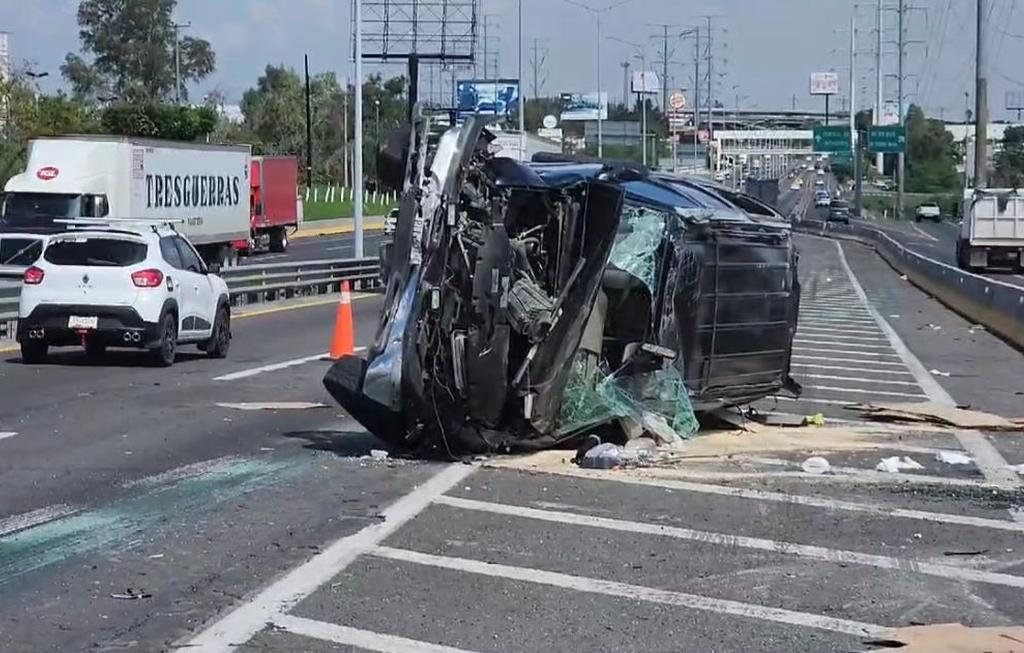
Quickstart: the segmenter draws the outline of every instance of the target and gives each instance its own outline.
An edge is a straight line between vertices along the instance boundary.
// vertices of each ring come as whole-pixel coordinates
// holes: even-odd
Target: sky
[[[819,108],[823,100],[808,95],[808,77],[811,72],[835,70],[840,76],[844,97],[833,99],[837,109],[847,103],[851,15],[857,14],[856,92],[860,109],[874,103],[877,0],[798,0],[630,0],[601,13],[603,37],[600,42],[602,87],[615,101],[623,92],[623,61],[640,68],[637,49],[614,38],[642,46],[647,63],[661,58],[663,23],[671,24],[670,35],[689,25],[707,26],[706,15],[712,15],[715,96],[725,107],[768,109]],[[195,99],[216,88],[234,103],[251,87],[267,64],[284,64],[301,70],[304,53],[309,53],[312,72],[335,71],[340,78],[351,78],[351,0],[179,0],[176,19],[193,25],[185,33],[209,40],[217,54],[217,71],[190,91]],[[913,0],[906,16],[905,91],[909,101],[924,105],[927,114],[952,120],[964,117],[966,91],[973,93],[975,0]],[[524,0],[524,94],[532,94],[532,50],[535,40],[544,53],[538,66],[542,95],[593,91],[598,82],[597,27],[593,14],[565,0]],[[74,0],[0,0],[0,31],[8,31],[13,62],[51,73],[41,84],[46,91],[62,87],[59,68],[67,52],[79,50]],[[994,119],[1016,117],[1004,107],[1024,104],[1024,85],[1024,71],[1016,64],[1024,59],[1024,1],[992,0],[985,41],[989,48],[989,102]],[[498,51],[498,74],[503,77],[518,76],[517,0],[482,0],[482,14],[489,15],[490,52]],[[694,41],[670,38],[670,88],[692,87]],[[887,99],[896,99],[896,11],[885,10],[883,58]],[[425,95],[451,86],[450,75],[425,72],[421,87]],[[403,65],[366,65],[366,71],[394,75],[404,73]],[[616,3],[612,0],[572,0],[596,9]],[[893,8],[897,0],[883,0]]]

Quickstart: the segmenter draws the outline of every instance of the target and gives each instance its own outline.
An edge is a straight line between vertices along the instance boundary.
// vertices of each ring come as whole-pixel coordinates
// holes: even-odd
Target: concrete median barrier
[[[965,271],[910,250],[877,228],[862,222],[845,225],[829,224],[819,220],[802,220],[794,223],[797,231],[818,236],[851,240],[871,247],[896,270],[907,277],[909,281],[967,319],[984,326],[1018,348],[1024,349],[1024,288]]]

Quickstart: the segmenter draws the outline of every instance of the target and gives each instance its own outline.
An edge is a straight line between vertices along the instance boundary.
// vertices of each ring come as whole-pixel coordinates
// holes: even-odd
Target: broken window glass
[[[629,273],[643,281],[653,296],[655,295],[658,254],[665,227],[665,215],[661,212],[643,207],[630,206],[623,209],[620,231],[612,250],[609,262],[617,268]]]

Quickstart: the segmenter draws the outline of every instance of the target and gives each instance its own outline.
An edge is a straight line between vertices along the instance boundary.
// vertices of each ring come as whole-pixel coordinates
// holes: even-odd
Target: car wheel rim
[[[165,359],[170,360],[173,358],[175,351],[175,330],[172,324],[169,322],[165,330],[163,347],[163,351]]]

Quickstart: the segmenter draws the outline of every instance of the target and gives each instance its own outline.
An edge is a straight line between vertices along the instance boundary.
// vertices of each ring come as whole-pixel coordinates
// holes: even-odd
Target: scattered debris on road
[[[813,474],[825,474],[829,472],[831,468],[829,461],[825,458],[820,456],[813,456],[806,459],[801,465],[802,470],[806,473]]]
[[[404,449],[464,454],[539,450],[597,434],[602,442],[623,442],[644,435],[675,449],[699,429],[696,413],[745,404],[785,391],[795,396],[801,390],[789,373],[800,296],[796,250],[789,223],[773,209],[698,180],[653,172],[633,164],[556,160],[525,163],[495,155],[494,138],[477,116],[441,135],[435,147],[428,120],[417,113],[405,152],[392,155],[405,171],[396,185],[405,188],[388,257],[386,291],[377,338],[365,357],[342,357],[323,378],[327,390],[355,419],[383,441]]]
[[[139,600],[151,598],[152,594],[147,592],[144,590],[136,590],[129,587],[122,593],[111,593],[110,597],[114,599],[125,600]]]
[[[1024,627],[1016,626],[981,627],[969,627],[962,624],[935,624],[894,629],[888,633],[884,640],[865,642],[870,645],[885,647],[873,650],[883,651],[898,651],[902,653],[1021,653],[1024,649]]]
[[[904,403],[892,403],[870,402],[849,405],[847,409],[859,411],[863,417],[873,420],[887,422],[929,423],[948,427],[992,431],[1024,431],[1024,418],[1014,418],[1010,419],[978,411],[948,406],[934,402]]]
[[[898,473],[904,471],[915,471],[925,469],[922,465],[911,458],[906,456],[901,457],[895,456],[882,459],[874,468],[878,471],[893,473]]]
[[[936,460],[942,463],[952,465],[969,465],[974,464],[974,459],[967,455],[957,451],[941,450],[936,455]]]

